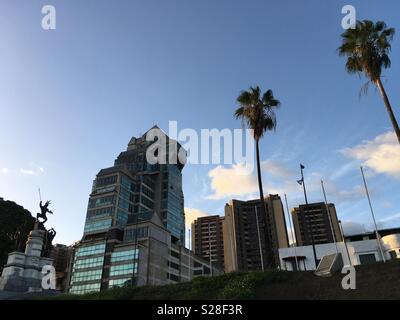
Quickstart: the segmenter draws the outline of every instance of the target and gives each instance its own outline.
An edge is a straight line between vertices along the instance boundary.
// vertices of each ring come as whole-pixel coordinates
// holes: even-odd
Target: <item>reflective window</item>
[[[84,231],[84,233],[87,233],[97,231],[105,230],[111,227],[112,220],[110,219],[103,219],[105,220],[101,220],[90,222],[91,221],[86,221]]]
[[[73,285],[70,290],[69,292],[73,294],[83,294],[91,292],[96,292],[100,291],[100,283],[95,283],[93,284],[77,285]]]
[[[84,271],[78,272],[74,272],[72,278],[71,283],[79,282],[96,280],[100,280],[102,276],[102,269],[95,269],[97,270]]]
[[[76,251],[76,257],[86,256],[93,255],[97,254],[104,253],[105,249],[105,243],[102,243],[98,244],[89,246],[79,247]]]
[[[132,282],[132,278],[123,278],[121,279],[113,279],[109,280],[109,288],[115,287],[119,287],[123,286]]]
[[[117,180],[117,175],[113,175],[115,176],[111,176],[102,178],[97,178],[96,181],[96,187],[102,187],[108,185],[115,184]]]
[[[95,198],[91,198],[89,201],[89,206],[88,204],[89,209],[97,207],[109,205],[113,205],[115,202],[115,196],[113,195],[109,195],[111,196],[106,196]]]
[[[110,276],[127,275],[132,274],[137,272],[137,264],[135,263],[128,263],[130,264],[126,264],[111,266],[110,271]]]
[[[134,260],[138,259],[138,254],[139,250],[137,249],[130,249],[132,250],[121,251],[117,251],[113,252],[111,258],[111,262],[116,262],[130,260]]]
[[[73,269],[74,270],[82,269],[87,268],[98,267],[103,265],[104,257],[105,256],[101,256],[99,257],[91,258],[79,259],[74,262]]]
[[[130,229],[126,229],[125,232],[125,241],[132,241],[136,240],[136,235],[137,233],[137,238],[143,238],[148,236],[148,227],[140,227],[138,228]]]
[[[105,208],[104,208],[92,210],[89,209],[87,214],[87,218],[89,219],[94,217],[98,218],[99,217],[108,216],[112,216],[112,215],[114,211],[114,207],[107,207]]]

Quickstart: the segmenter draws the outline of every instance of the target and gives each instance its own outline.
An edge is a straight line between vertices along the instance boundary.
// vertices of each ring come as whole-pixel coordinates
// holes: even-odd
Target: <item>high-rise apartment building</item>
[[[213,215],[211,216],[199,217],[191,224],[192,236],[192,249],[196,255],[210,261],[210,258],[212,264],[223,270],[224,270],[224,255],[223,232],[223,225],[224,217],[220,217],[219,215]]]
[[[224,263],[226,272],[233,271],[251,271],[277,267],[279,264],[279,257],[278,248],[288,248],[289,244],[283,207],[279,195],[269,195],[265,200],[267,211],[265,215],[263,205],[259,199],[247,201],[232,200],[225,206],[224,233]]]
[[[131,138],[127,151],[120,153],[113,167],[100,170],[94,181],[89,200],[83,237],[79,244],[75,246],[69,290],[72,293],[81,293],[104,290],[112,287],[126,285],[157,285],[190,280],[192,276],[212,274],[208,262],[195,256],[190,250],[184,248],[185,236],[185,222],[181,172],[184,166],[180,162],[163,164],[151,164],[147,161],[146,152],[153,142],[146,141],[146,134],[139,138]]]
[[[294,227],[297,246],[302,246],[311,245],[314,241],[314,245],[319,244],[330,243],[334,242],[334,236],[336,241],[342,241],[342,239],[335,207],[334,204],[328,204],[328,211],[325,202],[321,202],[317,203],[313,203],[301,205],[298,207],[292,209],[292,216]],[[331,231],[333,226],[333,232]]]

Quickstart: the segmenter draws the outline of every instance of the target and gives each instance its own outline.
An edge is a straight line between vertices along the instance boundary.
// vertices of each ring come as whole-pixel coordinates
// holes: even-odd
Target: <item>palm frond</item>
[[[248,91],[243,91],[238,95],[237,101],[240,106],[235,111],[234,116],[238,119],[242,119],[242,125],[246,124],[248,128],[253,130],[254,139],[260,139],[266,131],[275,130],[276,128],[276,116],[273,109],[280,106],[280,101],[274,98],[272,90],[268,90],[263,94],[261,96],[261,90],[259,86],[254,87],[250,87]]]
[[[389,68],[391,64],[390,62],[389,55],[391,48],[390,42],[393,38],[395,31],[393,28],[387,28],[385,22],[379,21],[375,23],[369,20],[365,20],[361,21],[357,21],[355,29],[348,29],[341,35],[342,39],[342,45],[337,49],[339,56],[347,56],[346,69],[348,73],[364,73],[366,77],[373,81],[379,78],[381,75],[383,68]]]

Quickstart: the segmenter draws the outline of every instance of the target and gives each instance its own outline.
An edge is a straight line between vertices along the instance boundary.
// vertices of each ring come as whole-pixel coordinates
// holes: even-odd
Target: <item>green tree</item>
[[[239,108],[236,109],[235,114],[236,119],[241,119],[246,126],[253,131],[253,135],[256,147],[256,159],[258,183],[260,200],[263,205],[264,212],[264,216],[267,217],[267,208],[264,200],[264,196],[261,173],[259,145],[260,140],[264,135],[266,131],[276,130],[276,120],[275,109],[280,106],[279,100],[275,99],[272,90],[267,90],[261,97],[261,91],[258,85],[255,87],[250,87],[249,91],[242,91],[238,97]],[[267,226],[266,230],[267,238],[267,246],[269,246],[266,259],[267,267],[273,267],[276,263],[272,254],[272,235]]]
[[[24,251],[26,241],[29,233],[34,227],[35,218],[30,213],[30,212],[14,202],[10,201],[6,201],[0,197],[0,271],[7,261],[8,253],[15,251]]]
[[[367,87],[369,82],[373,82],[379,90],[382,97],[398,140],[400,144],[400,131],[398,123],[396,119],[387,95],[381,80],[382,69],[391,67],[391,62],[389,58],[389,54],[391,47],[390,42],[393,38],[396,29],[386,27],[385,23],[381,21],[375,23],[368,20],[363,21],[357,21],[355,28],[346,30],[342,35],[342,45],[338,48],[339,56],[347,56],[346,68],[348,73],[352,74],[356,73],[360,74],[363,73],[368,80]]]

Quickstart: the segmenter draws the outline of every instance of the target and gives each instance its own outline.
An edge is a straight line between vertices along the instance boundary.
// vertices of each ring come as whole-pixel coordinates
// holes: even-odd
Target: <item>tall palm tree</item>
[[[373,83],[377,86],[385,104],[388,113],[395,132],[400,144],[400,130],[387,95],[381,80],[382,69],[390,68],[391,62],[388,55],[391,48],[390,42],[393,38],[396,29],[386,27],[385,23],[381,21],[375,23],[368,20],[357,21],[355,29],[348,29],[342,35],[342,44],[338,49],[339,55],[348,57],[346,65],[347,72],[351,74],[356,73],[364,73],[368,80]]]
[[[261,89],[258,86],[254,87],[250,87],[250,91],[242,91],[236,100],[239,104],[239,108],[236,109],[235,114],[236,119],[241,119],[246,124],[248,128],[253,130],[253,135],[256,146],[256,157],[258,181],[260,200],[263,205],[264,213],[264,217],[267,217],[267,212],[265,203],[262,183],[260,162],[259,143],[260,139],[263,137],[265,132],[277,129],[276,128],[276,122],[275,109],[280,106],[280,101],[274,98],[272,90],[268,90],[261,96]],[[273,256],[267,256],[267,266],[272,267],[275,263]],[[269,231],[269,228],[266,228],[267,236],[270,241],[268,245],[272,245],[272,236]],[[271,250],[267,250],[267,254],[271,254],[272,248],[270,247]]]

